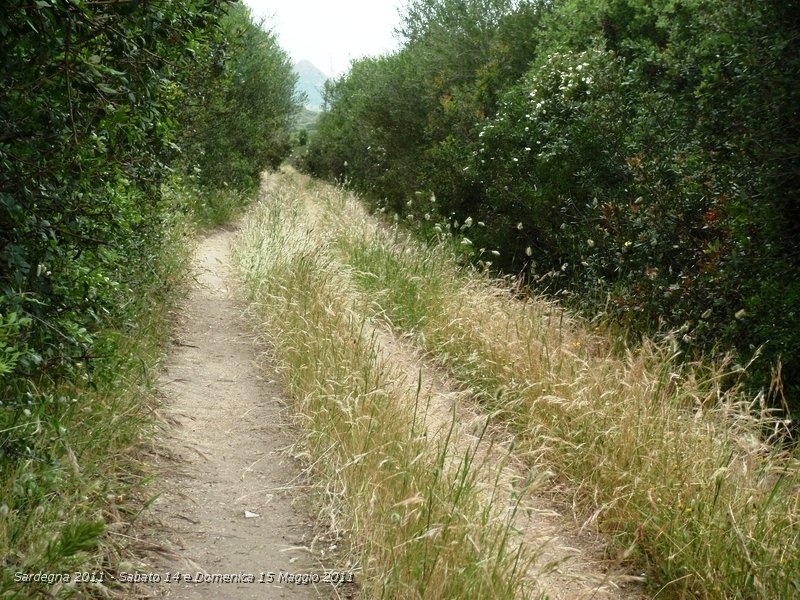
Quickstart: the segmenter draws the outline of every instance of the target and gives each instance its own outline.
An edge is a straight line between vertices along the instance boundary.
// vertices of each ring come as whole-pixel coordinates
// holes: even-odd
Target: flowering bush
[[[389,153],[378,176],[366,168],[370,157],[351,144],[339,153],[353,155],[353,182],[382,205],[403,213],[406,198],[422,189],[439,199],[431,222],[463,223],[468,216],[487,224],[468,235],[479,260],[485,260],[479,249],[496,249],[494,265],[560,292],[569,292],[574,302],[594,312],[604,309],[634,334],[679,330],[682,349],[698,354],[736,349],[743,364],[761,353],[749,370],[755,388],[767,388],[774,367],[781,362],[784,393],[800,406],[800,261],[796,241],[800,236],[800,173],[797,169],[800,57],[791,50],[800,19],[793,4],[768,2],[757,5],[717,1],[569,0],[544,4],[509,3],[476,30],[470,22],[452,26],[452,45],[466,51],[448,53],[438,15],[463,15],[491,0],[418,0],[412,4],[413,34],[399,54],[384,58],[371,78],[349,79],[348,95],[334,100],[317,148],[343,131],[359,132],[360,147],[380,145]],[[392,73],[393,86],[377,87],[383,73]],[[425,25],[423,15],[438,16]]]

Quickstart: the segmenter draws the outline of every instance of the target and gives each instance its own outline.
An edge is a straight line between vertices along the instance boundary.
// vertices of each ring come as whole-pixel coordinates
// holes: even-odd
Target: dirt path
[[[534,485],[522,500],[513,524],[527,547],[536,550],[536,559],[529,570],[530,579],[535,581],[536,591],[551,600],[642,600],[646,597],[637,577],[628,573],[618,564],[604,556],[604,541],[588,532],[582,532],[575,522],[567,517],[568,506],[560,506]],[[469,391],[464,389],[443,369],[426,358],[408,340],[398,337],[387,328],[375,335],[378,351],[387,366],[397,370],[411,386],[421,383],[420,396],[426,399],[426,409],[423,419],[432,437],[448,437],[461,454],[468,448],[477,448],[475,463],[479,478],[485,485],[487,496],[492,495],[500,506],[510,506],[515,502],[512,498],[513,482],[525,480],[531,468],[514,459],[512,449],[513,436],[498,425],[490,426],[483,444],[478,444],[478,433],[482,428],[487,415],[480,409]]]
[[[231,291],[230,248],[233,232],[215,233],[200,243],[195,256],[196,282],[185,306],[172,353],[166,362],[159,385],[167,398],[168,420],[174,424],[162,447],[169,457],[161,487],[164,491],[152,508],[156,517],[164,526],[161,543],[167,551],[153,560],[152,572],[163,580],[150,586],[151,596],[181,599],[328,598],[339,595],[327,585],[297,585],[280,575],[324,574],[310,518],[302,500],[305,489],[300,485],[298,465],[284,451],[294,442],[287,432],[281,390],[256,363],[257,347]],[[528,545],[540,552],[530,575],[537,580],[536,590],[555,600],[638,600],[644,597],[635,579],[603,557],[602,542],[585,534],[550,501],[533,493],[524,502],[515,524]],[[432,432],[446,427],[456,411],[459,444],[473,445],[477,439],[471,430],[478,429],[485,416],[473,404],[468,391],[460,389],[443,370],[432,364],[408,342],[385,330],[377,339],[383,359],[411,382],[424,370],[424,396],[431,398],[428,417]],[[508,460],[509,437],[500,430],[493,431],[493,453],[478,460],[494,481],[499,469],[507,483],[525,477],[525,467]],[[238,576],[243,581],[225,584],[197,582],[198,574]],[[175,573],[192,576],[195,581],[174,581]],[[173,582],[166,583],[166,573],[172,573]]]
[[[246,322],[232,296],[229,260],[232,232],[218,232],[201,241],[195,255],[196,282],[185,305],[173,352],[166,362],[159,384],[166,397],[167,419],[174,424],[164,444],[165,453],[173,455],[164,466],[168,475],[159,487],[165,490],[152,507],[156,517],[163,525],[164,555],[154,559],[153,572],[163,579],[152,587],[152,596],[179,599],[318,598],[331,596],[330,587],[281,581],[281,574],[324,574],[323,569],[310,550],[314,542],[311,521],[301,501],[303,490],[298,483],[299,466],[284,452],[293,441],[287,436],[281,391],[255,363],[257,352]],[[254,583],[197,583],[197,573],[253,577]],[[167,573],[189,575],[196,581],[165,582]],[[269,582],[271,572],[276,580]]]

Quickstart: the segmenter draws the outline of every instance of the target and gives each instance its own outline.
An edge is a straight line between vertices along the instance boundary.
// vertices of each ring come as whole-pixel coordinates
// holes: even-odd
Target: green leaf
[[[103,83],[97,83],[96,86],[99,89],[103,92],[111,95],[119,93],[120,92],[116,89],[111,87]]]

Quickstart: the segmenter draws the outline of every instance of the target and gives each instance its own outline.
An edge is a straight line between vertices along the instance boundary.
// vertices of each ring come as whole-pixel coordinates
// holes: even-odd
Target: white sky
[[[392,32],[399,23],[399,9],[404,4],[403,0],[243,0],[256,18],[267,17],[265,27],[270,28],[277,33],[280,44],[290,55],[295,62],[305,58],[329,76],[336,77],[348,70],[351,60],[367,56],[377,56],[397,49],[398,45]]]

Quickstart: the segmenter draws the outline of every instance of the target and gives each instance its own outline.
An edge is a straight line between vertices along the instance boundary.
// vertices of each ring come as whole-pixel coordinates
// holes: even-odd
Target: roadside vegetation
[[[4,597],[87,597],[115,591],[109,576],[136,545],[135,522],[144,505],[148,473],[136,460],[136,450],[154,431],[152,384],[161,347],[169,331],[170,311],[183,293],[192,229],[220,223],[253,196],[261,170],[279,163],[288,151],[289,125],[300,102],[294,97],[291,65],[271,34],[262,31],[240,4],[186,0],[168,3],[76,2],[9,2],[0,11],[0,323],[0,594]],[[69,573],[71,583],[23,580],[38,573]],[[76,571],[96,573],[87,581],[74,582]]]
[[[360,598],[531,598],[532,582],[526,578],[533,550],[522,545],[513,530],[514,515],[525,492],[525,482],[518,482],[517,499],[500,497],[497,471],[490,472],[488,486],[479,476],[485,428],[471,445],[460,442],[453,419],[437,436],[428,412],[432,400],[421,393],[423,382],[398,371],[381,352],[380,329],[371,319],[372,309],[329,243],[315,214],[322,208],[306,190],[292,184],[292,176],[269,177],[261,203],[247,216],[236,253],[253,311],[270,345],[270,358],[278,362],[303,427],[304,441],[299,452],[307,459],[324,523],[345,540],[345,553],[356,572]]]
[[[426,245],[409,238],[402,229],[377,223],[348,192],[286,173],[268,179],[266,196],[246,228],[239,257],[259,313],[305,416],[312,463],[324,481],[340,481],[328,491],[334,510],[346,511],[346,523],[359,523],[347,535],[357,548],[373,543],[417,552],[411,541],[420,531],[368,525],[366,519],[417,493],[404,486],[384,499],[372,492],[387,465],[398,464],[408,447],[382,439],[414,423],[401,415],[402,403],[386,399],[369,345],[371,322],[384,322],[412,340],[467,387],[491,418],[508,426],[515,436],[514,453],[534,471],[555,473],[553,484],[570,496],[580,520],[608,535],[611,556],[630,562],[633,572],[645,572],[649,592],[661,598],[793,598],[800,592],[800,473],[797,453],[771,443],[770,435],[780,436],[787,423],[773,418],[762,399],[723,384],[732,363],[689,363],[678,359],[677,341],[645,341],[631,348],[550,300],[523,293],[512,278],[494,279],[481,270],[461,266],[462,238],[450,234]],[[403,571],[406,557],[394,551],[388,565]],[[362,444],[376,444],[369,453],[351,445],[350,434]],[[372,552],[366,549],[363,565],[369,581]],[[424,553],[411,561],[425,571]],[[371,534],[397,536],[371,542]]]
[[[800,290],[798,145],[800,56],[796,49],[800,23],[797,5],[783,2],[596,0],[412,0],[407,6],[399,30],[402,46],[395,54],[356,61],[349,72],[328,86],[327,103],[306,156],[305,169],[314,175],[342,181],[364,194],[373,209],[395,213],[429,236],[438,228],[461,230],[476,250],[473,257],[507,273],[522,274],[528,284],[590,314],[614,322],[631,341],[650,334],[673,336],[686,360],[723,356],[733,349],[751,392],[764,391],[769,406],[792,415],[800,406]],[[486,223],[464,233],[465,222]]]
[[[431,440],[425,412],[430,400],[422,396],[416,380],[409,381],[391,370],[378,349],[376,329],[367,316],[366,299],[357,293],[347,274],[317,236],[304,201],[293,186],[269,186],[266,195],[245,222],[237,257],[254,309],[293,398],[305,431],[304,451],[324,500],[323,516],[334,532],[346,536],[362,598],[523,598],[526,563],[522,548],[511,543],[510,518],[504,509],[481,501],[474,465],[477,448],[472,446],[460,455],[451,428],[439,442]]]

